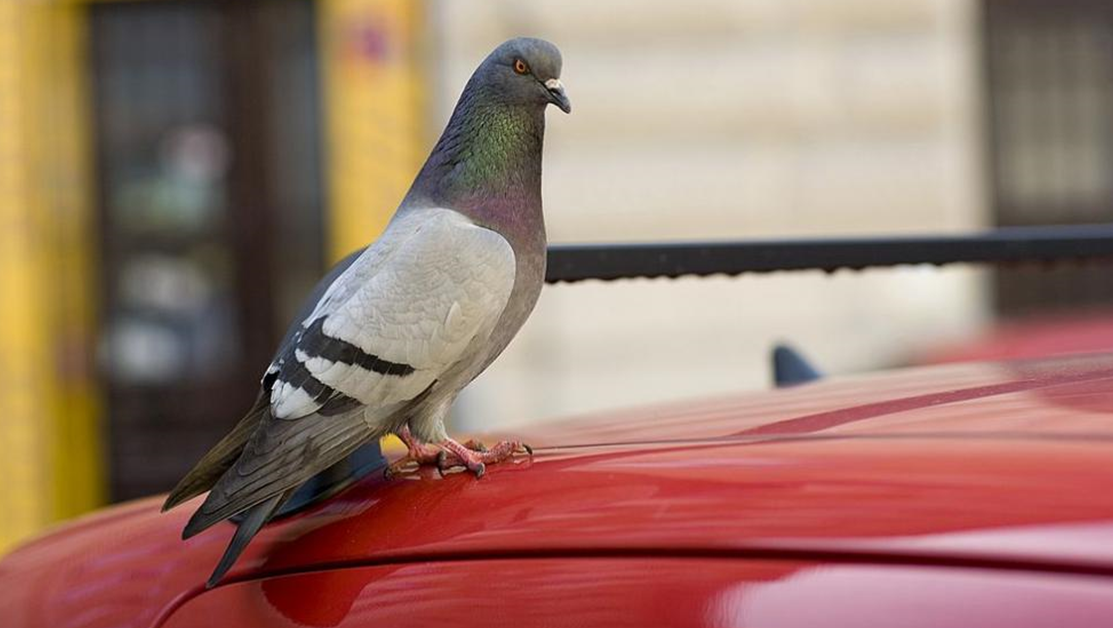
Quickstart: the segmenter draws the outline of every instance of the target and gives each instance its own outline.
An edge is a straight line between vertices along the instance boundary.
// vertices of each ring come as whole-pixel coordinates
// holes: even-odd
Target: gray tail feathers
[[[243,518],[239,523],[237,530],[226,549],[223,555],[206,584],[206,588],[212,588],[220,581],[237,560],[252,539],[279,509],[289,496],[289,491],[274,496],[248,510]]]
[[[164,512],[212,488],[219,479],[235,462],[241,454],[245,445],[259,424],[268,406],[268,400],[261,394],[252,408],[228,434],[202,458],[169,494],[162,507]]]

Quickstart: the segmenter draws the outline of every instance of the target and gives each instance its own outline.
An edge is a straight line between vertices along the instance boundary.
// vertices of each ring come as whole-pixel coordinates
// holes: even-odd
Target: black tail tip
[[[189,499],[189,498],[175,490],[168,494],[161,507],[161,512],[166,512],[180,505]]]
[[[183,528],[181,535],[181,539],[184,541],[196,535],[205,529],[203,526],[197,524],[191,519]]]

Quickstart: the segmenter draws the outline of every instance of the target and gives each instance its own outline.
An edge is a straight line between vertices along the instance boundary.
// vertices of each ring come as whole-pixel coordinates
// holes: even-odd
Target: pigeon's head
[[[498,98],[510,104],[545,106],[552,103],[567,113],[571,113],[571,105],[560,79],[562,60],[560,52],[554,44],[540,39],[521,37],[504,42],[491,53],[479,68],[476,78],[483,84],[495,88],[487,92],[496,94]]]

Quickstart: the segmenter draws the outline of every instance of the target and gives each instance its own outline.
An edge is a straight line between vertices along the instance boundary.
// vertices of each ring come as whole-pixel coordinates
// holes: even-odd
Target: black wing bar
[[[777,240],[565,245],[553,245],[549,249],[546,281],[550,283],[637,278],[727,275],[780,271],[857,269],[915,264],[986,263],[996,264],[1045,263],[1072,261],[1113,260],[1113,223],[1063,226],[1011,227],[971,234],[945,235]]]

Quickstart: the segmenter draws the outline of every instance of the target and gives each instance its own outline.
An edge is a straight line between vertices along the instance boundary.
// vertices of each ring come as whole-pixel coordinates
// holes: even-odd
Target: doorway
[[[196,0],[97,3],[89,7],[100,252],[100,366],[106,392],[110,496],[114,502],[168,490],[252,403],[261,374],[299,302],[323,272],[323,200],[319,61],[314,4],[308,0]]]

